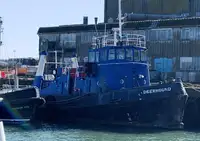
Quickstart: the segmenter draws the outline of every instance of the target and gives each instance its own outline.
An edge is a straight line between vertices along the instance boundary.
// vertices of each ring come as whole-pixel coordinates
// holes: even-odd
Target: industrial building
[[[132,33],[136,33],[146,35],[147,41],[148,53],[149,61],[151,65],[151,70],[156,70],[162,72],[178,72],[182,71],[187,72],[191,71],[195,72],[199,72],[200,70],[200,18],[183,18],[181,19],[169,19],[146,21],[137,21],[127,22],[124,26],[124,32]],[[65,52],[64,58],[65,57],[69,56],[76,52],[81,61],[85,57],[87,57],[87,53],[88,49],[91,45],[92,37],[96,35],[103,35],[105,32],[105,27],[107,33],[110,32],[113,27],[117,27],[119,25],[117,23],[107,24],[100,23],[95,26],[95,24],[91,25],[73,25],[53,27],[40,28],[38,32],[40,40],[47,39],[50,41],[48,50],[54,50],[57,48]],[[40,46],[40,50],[42,50],[44,46]]]
[[[129,15],[127,16],[131,18],[131,20],[139,20],[152,19],[169,18],[178,17],[176,16],[183,17],[194,16],[198,16],[200,11],[200,1],[198,0],[122,0],[122,11],[123,15]],[[112,22],[117,20],[118,14],[118,1],[116,0],[104,0],[105,7],[104,10],[104,22]]]
[[[146,35],[148,51],[148,57],[150,65],[150,69],[152,72],[156,71],[155,78],[158,71],[166,77],[182,77],[183,81],[200,82],[200,26],[200,17],[198,17],[199,7],[200,1],[196,0],[178,0],[176,1],[168,0],[166,4],[166,0],[141,0],[140,2],[136,0],[123,0],[123,14],[128,13],[123,28],[124,32],[132,34],[141,34]],[[84,17],[83,24],[58,26],[54,27],[41,27],[38,31],[40,42],[39,50],[48,50],[49,54],[47,60],[51,62],[56,60],[54,51],[58,49],[58,61],[64,61],[61,59],[67,60],[67,57],[77,54],[80,62],[82,62],[87,55],[88,48],[92,47],[91,46],[93,36],[107,34],[112,32],[112,27],[118,27],[117,21],[112,19],[117,19],[117,8],[118,4],[116,0],[105,0],[105,23],[97,23],[97,18],[95,21],[96,24],[87,24],[87,17]],[[53,70],[56,65],[51,65],[45,69],[48,70]],[[144,20],[140,20],[142,16]]]

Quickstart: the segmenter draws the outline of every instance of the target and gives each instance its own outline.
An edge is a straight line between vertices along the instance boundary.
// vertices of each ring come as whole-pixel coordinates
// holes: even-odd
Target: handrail
[[[124,34],[122,37],[121,42],[125,45],[129,46],[133,46],[137,47],[146,48],[146,39],[145,35],[135,34]],[[99,48],[107,46],[116,46],[115,43],[116,39],[118,42],[119,40],[119,35],[118,33],[116,38],[115,40],[114,34],[109,34],[111,35],[105,35],[97,37],[93,37],[92,47],[95,48]]]

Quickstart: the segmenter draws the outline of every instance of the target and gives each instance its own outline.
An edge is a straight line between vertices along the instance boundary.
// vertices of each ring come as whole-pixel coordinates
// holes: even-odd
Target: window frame
[[[116,50],[116,59],[119,60],[124,60],[126,56],[125,55],[125,49],[123,48],[119,48],[117,49]],[[121,50],[123,52],[120,52],[124,54],[122,55],[123,57],[124,58],[120,58],[119,54],[120,56],[119,52],[120,53],[119,51]]]
[[[100,53],[101,52],[97,51],[95,53],[95,61],[98,62],[99,62],[100,58],[99,60]],[[97,60],[97,58],[98,58],[98,59]]]
[[[103,49],[101,50],[100,51],[100,61],[107,61],[108,56],[108,52],[107,49]]]
[[[126,60],[129,61],[133,61],[134,59],[133,50],[135,49],[131,48],[127,48],[125,49],[126,51]],[[131,49],[131,53],[130,54],[132,58],[130,59],[128,59],[127,53],[128,55],[127,51],[128,53]],[[129,50],[129,51],[128,52],[128,50]]]
[[[114,49],[109,49],[108,52],[108,60],[110,61],[111,60],[115,60],[116,58],[116,50]],[[110,58],[111,54],[112,56],[114,53],[114,57],[112,58]],[[111,53],[110,50],[111,51],[114,51],[112,55]]]
[[[134,49],[134,61],[139,62],[141,59],[141,51],[137,49]],[[135,54],[138,53],[137,56],[138,54],[137,59],[135,55]]]

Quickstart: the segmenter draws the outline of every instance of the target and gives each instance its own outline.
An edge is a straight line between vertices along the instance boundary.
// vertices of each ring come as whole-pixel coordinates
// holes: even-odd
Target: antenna
[[[107,24],[105,22],[104,32],[105,37],[106,36]]]
[[[94,18],[95,22],[95,28],[97,36],[98,36],[98,32],[97,27],[98,18],[96,17]]]

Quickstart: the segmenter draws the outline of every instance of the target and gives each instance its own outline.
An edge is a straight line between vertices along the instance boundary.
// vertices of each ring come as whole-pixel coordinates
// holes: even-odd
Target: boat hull
[[[61,97],[55,97],[54,101],[47,101],[45,107],[37,109],[36,114],[36,120],[41,120],[45,122],[69,122],[88,122],[104,124],[108,124],[127,125],[145,127],[155,127],[173,129],[178,129],[183,128],[183,122],[184,110],[188,97],[188,96],[181,84],[173,84],[158,86],[154,87],[138,88],[127,90],[126,89],[114,92],[110,92],[102,94],[87,94],[80,96],[72,96],[67,98]],[[166,87],[171,89],[170,91],[160,92],[155,90],[167,90]],[[151,94],[147,94],[148,92],[152,92]]]
[[[29,88],[17,91],[1,94],[0,96],[2,99],[0,103],[0,120],[4,121],[6,123],[14,123],[19,122],[28,121],[32,118],[33,118],[36,107],[43,105],[45,101],[44,100],[43,98],[38,97],[38,91],[35,87],[33,88]]]

